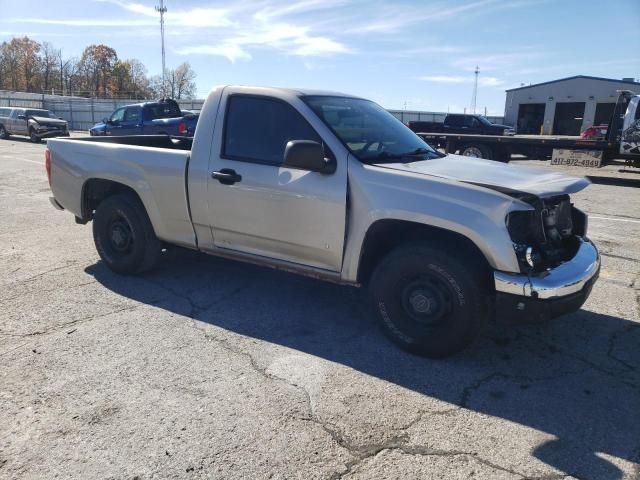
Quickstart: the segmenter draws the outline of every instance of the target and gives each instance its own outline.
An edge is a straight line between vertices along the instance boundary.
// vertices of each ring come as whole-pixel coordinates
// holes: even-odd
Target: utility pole
[[[477,96],[478,78],[479,72],[479,68],[477,65],[474,72],[475,73],[475,77],[474,84],[472,100],[472,107],[471,105],[472,113],[475,114],[476,112]]]
[[[168,9],[164,5],[164,0],[159,0],[159,6],[155,6],[155,10],[160,13],[161,40],[162,66],[162,95],[164,98],[166,94],[165,87],[166,89],[165,78],[165,56],[164,33],[164,15]]]

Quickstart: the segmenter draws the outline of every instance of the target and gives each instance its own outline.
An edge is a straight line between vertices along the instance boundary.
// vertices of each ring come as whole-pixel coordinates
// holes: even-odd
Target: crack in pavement
[[[56,267],[50,269],[32,276],[25,279],[21,279],[13,283],[20,284],[28,283],[34,280],[49,274],[60,270],[65,269],[77,264],[79,262],[76,260],[72,261],[68,261],[65,265]]]
[[[60,331],[76,325],[105,317],[114,314],[121,313],[119,312],[134,310],[147,304],[140,304],[127,307],[101,314],[91,315],[58,325],[49,329],[26,333],[23,334],[10,332],[0,332],[0,335],[7,337],[27,338],[46,335]]]
[[[608,376],[621,383],[635,390],[640,390],[640,385],[619,377],[621,372],[616,372],[608,369],[588,359],[560,347],[552,342],[544,340],[544,339],[527,334],[522,334],[522,338],[528,339],[535,342],[539,342],[549,348],[553,348],[555,352],[577,360],[587,365],[598,372]]]
[[[71,290],[85,286],[98,283],[94,280],[91,281],[67,286],[61,285],[63,286],[56,287],[49,289],[39,289],[37,293],[40,294],[44,293],[48,293],[67,290]],[[25,292],[18,294],[4,298],[0,298],[0,305],[6,303],[10,302],[19,298],[24,297]]]
[[[403,444],[397,444],[390,442],[387,444],[382,444],[377,448],[373,449],[366,455],[360,458],[347,466],[347,470],[333,475],[330,480],[339,480],[352,473],[365,461],[378,455],[386,451],[397,451],[404,455],[419,456],[430,456],[447,457],[464,456],[482,465],[517,476],[524,479],[535,480],[553,480],[565,478],[569,475],[563,473],[534,476],[526,475],[510,468],[504,467],[479,456],[478,453],[459,450],[443,450],[422,446],[407,446]]]
[[[458,405],[448,409],[431,411],[421,411],[415,418],[405,425],[393,430],[403,432],[382,442],[358,446],[344,431],[330,421],[322,419],[315,411],[311,396],[305,387],[285,378],[269,373],[268,367],[262,367],[251,353],[225,339],[219,337],[211,331],[211,325],[194,318],[200,313],[228,300],[250,286],[250,284],[241,285],[217,299],[205,305],[200,305],[190,296],[204,287],[202,287],[184,292],[180,292],[159,282],[147,278],[143,280],[166,291],[172,295],[187,302],[190,307],[187,317],[191,319],[191,326],[203,334],[204,338],[215,343],[230,353],[245,358],[252,370],[269,380],[279,382],[298,391],[306,403],[307,416],[297,418],[303,421],[309,421],[317,425],[331,438],[334,443],[348,452],[353,459],[345,463],[344,469],[329,476],[331,480],[338,480],[351,473],[362,463],[386,450],[397,450],[405,454],[412,455],[466,456],[483,465],[524,478],[543,480],[564,479],[568,474],[554,474],[537,477],[532,477],[508,468],[481,457],[477,453],[457,450],[450,451],[438,450],[422,446],[408,446],[410,436],[406,431],[430,415],[449,415],[466,408],[473,393],[484,384],[496,378],[530,382],[546,381],[584,372],[594,365],[589,364],[583,369],[560,372],[556,374],[538,377],[506,374],[501,372],[494,372],[483,377],[472,384],[464,388]]]
[[[622,334],[627,334],[632,331],[636,329],[640,328],[640,324],[631,324],[620,330],[612,333],[608,339],[608,343],[607,356],[613,360],[619,363],[629,370],[632,371],[637,371],[637,367],[621,359],[614,355],[613,351],[615,347],[615,344],[618,339],[618,336]]]

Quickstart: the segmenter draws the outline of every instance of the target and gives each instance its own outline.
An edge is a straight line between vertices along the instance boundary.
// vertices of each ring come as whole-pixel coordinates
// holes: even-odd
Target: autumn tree
[[[112,48],[101,43],[100,45],[91,45],[85,48],[79,62],[79,87],[87,93],[99,97],[108,97],[111,93],[109,89],[113,69],[118,59],[116,51]]]
[[[177,99],[190,98],[195,94],[195,73],[187,62],[174,69],[166,71],[166,79],[163,85],[161,77],[148,78],[146,66],[137,59],[120,60],[114,49],[104,44],[92,45],[85,48],[80,58],[64,58],[62,51],[48,42],[39,43],[25,36],[0,43],[0,89],[19,91],[51,93],[51,91],[82,96],[147,98],[154,96],[170,96]]]
[[[146,68],[138,59],[130,59],[122,61],[118,60],[113,67],[111,81],[111,89],[112,95],[121,97],[126,96],[134,98],[142,97],[143,98],[150,96],[151,92],[146,74]]]

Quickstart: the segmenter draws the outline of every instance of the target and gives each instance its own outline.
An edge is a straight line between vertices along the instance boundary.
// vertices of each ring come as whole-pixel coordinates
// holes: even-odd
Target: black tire
[[[476,338],[487,318],[488,312],[487,301],[486,272],[472,257],[467,258],[450,248],[431,245],[425,242],[401,246],[383,258],[374,271],[369,287],[370,300],[383,331],[392,341],[408,352],[432,358],[442,358],[463,350]]]
[[[0,125],[0,139],[9,139],[10,136],[3,125]]]
[[[144,207],[140,201],[135,195],[128,193],[112,195],[99,204],[95,212],[93,224],[93,235],[96,248],[101,258],[112,271],[123,274],[137,274],[151,269],[156,263],[161,252],[161,243],[156,236],[151,223]]]
[[[41,138],[37,136],[37,135],[33,129],[29,129],[29,133],[30,141],[33,143],[39,143],[41,142]]]
[[[484,145],[480,144],[469,144],[463,145],[460,149],[460,155],[464,156],[468,156],[476,158],[491,159],[492,155],[491,149]]]

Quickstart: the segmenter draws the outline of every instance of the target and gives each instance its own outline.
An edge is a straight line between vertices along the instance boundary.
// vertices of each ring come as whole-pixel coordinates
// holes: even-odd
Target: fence
[[[55,115],[64,119],[69,123],[69,128],[73,130],[87,130],[104,118],[109,116],[117,108],[127,105],[142,102],[138,99],[104,99],[17,92],[12,92],[0,90],[0,106],[35,108],[40,108],[52,111]],[[393,110],[388,111],[403,122],[418,120],[442,122],[447,113],[436,112]],[[202,109],[204,99],[178,100],[181,109],[193,111],[197,113]],[[504,117],[488,116],[489,121],[493,123],[503,123]]]
[[[443,122],[448,113],[442,112],[409,111],[403,110],[387,110],[393,115],[404,123],[411,121],[420,121]],[[504,116],[487,116],[486,118],[492,123],[504,124]],[[454,114],[458,112],[450,112]]]
[[[35,108],[40,108],[49,110],[69,123],[69,128],[73,130],[87,130],[104,118],[110,116],[115,109],[123,106],[141,102],[141,100],[127,99],[103,99],[28,93],[0,91],[0,106]],[[178,101],[181,109],[197,112],[201,110],[204,100],[182,100]]]

